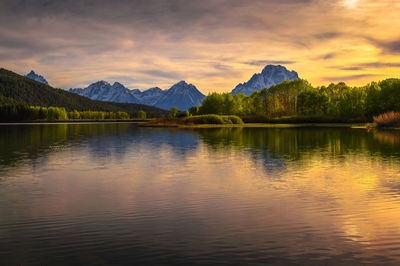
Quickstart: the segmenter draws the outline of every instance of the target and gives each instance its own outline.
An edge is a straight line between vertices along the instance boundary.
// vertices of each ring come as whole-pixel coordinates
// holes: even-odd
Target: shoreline
[[[153,124],[139,123],[138,126],[141,127],[151,127],[158,128],[156,127],[165,128],[295,128],[306,127],[311,128],[315,127],[334,128],[351,128],[366,129],[370,128],[368,124],[364,123],[295,123],[280,124],[276,123],[256,123],[234,124],[197,124],[193,125],[173,124]]]
[[[135,124],[146,122],[150,120],[137,120],[133,119],[121,120],[116,119],[118,120],[71,120],[51,121],[28,121],[8,122],[0,122],[0,126],[3,125],[29,125],[50,124],[80,124],[84,123],[88,124],[93,123],[137,123]]]
[[[368,129],[391,130],[400,130],[400,127],[379,127],[366,123],[255,123],[233,124],[195,124],[191,125],[177,124],[147,124],[148,120],[137,120],[132,119],[128,120],[79,120],[73,121],[69,120],[61,121],[37,121],[15,122],[0,122],[0,126],[21,125],[40,125],[63,124],[101,124],[124,123],[128,123],[137,124],[138,127],[161,128],[180,128],[184,129],[209,128],[340,128],[363,129],[370,130]]]

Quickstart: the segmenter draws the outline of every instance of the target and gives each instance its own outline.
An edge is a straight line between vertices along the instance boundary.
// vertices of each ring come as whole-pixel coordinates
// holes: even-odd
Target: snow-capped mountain
[[[163,90],[158,87],[151,88],[147,90],[143,91],[136,89],[131,90],[116,81],[113,85],[104,81],[100,81],[90,85],[86,88],[74,89],[70,89],[69,91],[89,98],[95,100],[128,103],[136,103],[150,105],[164,109],[168,109],[174,106],[181,110],[186,110],[195,105],[200,105],[205,97],[194,85],[181,81],[177,83],[167,90]],[[260,73],[254,74],[250,80],[242,84],[237,85],[231,94],[243,93],[250,96],[254,90],[260,90],[266,87],[268,88],[273,85],[281,83],[287,80],[299,79],[297,72],[287,70],[284,66],[278,65],[267,65]]]
[[[188,84],[184,81],[179,82],[167,90],[163,90],[157,87],[151,88],[142,92],[142,91],[136,89],[130,90],[117,82],[112,85],[104,81],[100,81],[90,85],[86,88],[75,89],[71,89],[68,91],[96,100],[128,103],[137,103],[156,106],[164,109],[168,109],[174,106],[181,110],[186,110],[195,105],[199,105],[205,96],[192,84]]]
[[[48,83],[44,77],[35,73],[32,69],[31,72],[30,72],[26,75],[24,76],[31,79],[45,84],[48,85]]]
[[[165,93],[165,91],[164,91],[158,87],[154,87],[146,90],[142,92],[138,90],[137,91],[141,94],[139,94],[140,99],[143,104],[152,105],[156,105],[158,101]]]
[[[82,89],[70,89],[69,91],[89,98],[95,100],[115,102],[126,103],[137,103],[140,101],[132,93],[129,89],[125,88],[121,83],[115,82],[112,86],[110,83],[103,81],[99,81],[92,84],[86,88]]]
[[[254,74],[251,79],[247,82],[238,84],[232,91],[231,94],[236,94],[243,93],[248,96],[252,94],[256,90],[260,91],[264,88],[268,88],[273,85],[281,83],[287,80],[291,81],[299,78],[298,73],[294,71],[287,70],[284,66],[278,65],[267,65],[262,71],[261,73]]]
[[[194,85],[186,83],[185,81],[181,81],[174,85],[159,99],[155,105],[156,106],[163,109],[168,109],[173,106],[174,106],[181,110],[188,110],[190,107],[201,104],[203,99],[205,96],[199,91],[197,89]]]

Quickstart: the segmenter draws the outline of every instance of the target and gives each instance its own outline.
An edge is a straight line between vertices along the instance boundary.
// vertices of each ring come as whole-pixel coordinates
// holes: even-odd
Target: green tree
[[[142,119],[146,119],[146,112],[142,111],[144,110],[139,110],[137,114],[137,118]]]
[[[169,109],[169,117],[174,118],[177,116],[178,111],[179,111],[177,107],[173,107]]]
[[[189,110],[190,114],[195,115],[199,115],[200,113],[200,106],[196,105],[198,106],[192,106]]]

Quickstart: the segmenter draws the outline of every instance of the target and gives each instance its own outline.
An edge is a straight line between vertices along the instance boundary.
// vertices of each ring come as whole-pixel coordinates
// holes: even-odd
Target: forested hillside
[[[165,115],[167,111],[154,107],[140,104],[116,103],[91,100],[91,99],[60,89],[56,89],[49,86],[1,68],[0,71],[0,104],[11,103],[24,103],[30,106],[55,107],[64,107],[67,111],[71,111],[75,110],[80,111],[89,111],[117,112],[122,111],[134,115],[141,110],[146,112],[148,117],[157,117]]]

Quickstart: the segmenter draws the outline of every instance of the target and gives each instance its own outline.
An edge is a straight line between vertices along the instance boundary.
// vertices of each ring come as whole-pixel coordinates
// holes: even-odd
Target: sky
[[[66,89],[86,86],[95,81],[104,80],[112,83],[117,81],[132,89],[144,89],[156,86],[166,89],[182,79],[194,84],[202,93],[231,91],[237,84],[248,80],[254,73],[258,73],[268,64],[280,64],[298,72],[300,77],[306,79],[316,86],[342,81],[350,85],[364,85],[371,81],[400,76],[400,0],[200,0],[0,0],[0,66],[24,75],[32,69],[45,77],[52,86]]]

